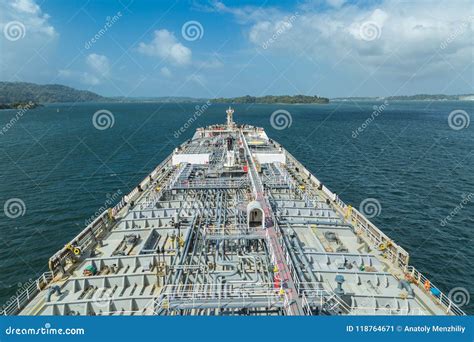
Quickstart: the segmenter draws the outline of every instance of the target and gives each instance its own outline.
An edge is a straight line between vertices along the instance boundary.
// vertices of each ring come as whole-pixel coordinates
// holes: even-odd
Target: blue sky
[[[25,81],[41,83],[59,83],[112,96],[183,96],[206,97],[277,94],[300,94],[328,96],[381,96],[423,93],[472,93],[474,81],[474,2],[461,0],[443,1],[416,0],[412,1],[387,0],[371,1],[320,0],[296,1],[163,1],[122,0],[118,1],[0,0],[0,52],[0,79],[6,81]]]

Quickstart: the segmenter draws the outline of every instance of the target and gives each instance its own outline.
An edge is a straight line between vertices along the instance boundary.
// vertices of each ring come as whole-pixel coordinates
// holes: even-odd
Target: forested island
[[[41,105],[35,102],[29,101],[30,102],[26,102],[6,103],[0,103],[0,110],[3,109],[32,109],[41,106]]]
[[[211,99],[211,102],[216,103],[222,103],[245,104],[275,104],[279,103],[290,104],[324,104],[329,103],[329,99],[327,98],[316,96],[296,95],[292,96],[288,95],[282,95],[278,96],[270,95],[258,97],[247,95],[246,96],[231,98],[219,98]]]
[[[457,101],[474,100],[474,94],[447,95],[445,94],[417,94],[415,95],[404,95],[381,97],[340,97],[330,99],[336,101],[381,101],[385,100],[390,101]]]
[[[20,82],[0,82],[0,104],[5,105],[11,105],[17,103],[27,103],[31,101],[35,103],[51,103],[74,102],[92,102],[111,101],[111,100],[89,91],[83,90],[79,90],[59,84],[41,85],[32,83]]]

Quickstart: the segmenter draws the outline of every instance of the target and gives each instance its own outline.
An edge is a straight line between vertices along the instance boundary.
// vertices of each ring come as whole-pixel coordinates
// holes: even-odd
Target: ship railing
[[[285,292],[284,296],[284,300],[283,305],[287,315],[289,316],[293,316],[294,314],[293,309],[292,311],[291,301],[287,293]]]
[[[112,208],[111,212],[113,216],[117,215],[120,211],[122,209],[129,203],[136,200],[142,192],[147,189],[159,173],[161,169],[162,169],[169,163],[171,159],[171,155],[164,160],[147,176],[139,183],[139,186],[135,187],[129,194],[123,197],[119,203]],[[142,191],[139,190],[142,189]]]
[[[179,179],[186,168],[190,167],[190,164],[186,163],[180,163],[173,174],[169,183],[168,188],[170,189],[174,188],[177,183],[183,181]]]
[[[429,280],[414,267],[409,265],[409,254],[404,249],[393,242],[393,241],[356,209],[343,202],[336,194],[332,192],[326,187],[315,177],[295,158],[287,151],[285,150],[288,160],[298,167],[299,171],[305,175],[310,176],[310,180],[314,182],[326,196],[330,200],[337,206],[343,215],[351,214],[349,218],[357,230],[361,231],[371,242],[375,248],[383,251],[383,253],[388,255],[394,264],[417,281],[418,285],[423,284]],[[431,285],[439,291],[440,295],[436,299],[440,304],[446,308],[446,313],[450,313],[456,315],[465,315],[465,313],[447,296],[437,288]]]
[[[413,266],[408,266],[408,273],[410,276],[410,280],[416,285],[423,290],[425,290],[424,285],[429,283],[430,289],[435,289],[440,295],[432,295],[434,300],[438,303],[445,308],[446,314],[449,314],[462,316],[467,314],[463,310],[458,307],[458,305],[453,302],[450,297],[446,295],[429,281],[429,279],[420,272]]]
[[[267,237],[262,234],[262,230],[260,230],[255,227],[249,227],[245,224],[231,224],[233,225],[222,227],[217,227],[213,225],[204,225],[203,234],[205,236],[210,236],[209,238],[211,239],[216,236],[230,236],[251,235],[257,235],[263,238]]]
[[[302,305],[304,314],[309,316],[312,315],[312,311],[306,296],[304,292],[301,296]]]
[[[105,231],[109,222],[108,211],[106,210],[66,245],[49,259],[49,269],[54,273],[60,268],[64,272],[65,260],[69,258],[75,258],[80,257],[81,254],[94,243],[96,242],[98,237]]]
[[[249,183],[247,178],[241,178],[243,179],[229,180],[223,179],[201,180],[190,180],[184,179],[178,180],[175,184],[174,182],[173,188],[182,189],[199,189],[203,188],[203,189],[226,188],[241,188]]]
[[[147,188],[151,184],[153,179],[157,176],[158,172],[171,160],[171,156],[169,156],[161,163],[136,187],[109,211],[109,208],[97,217],[66,245],[49,259],[49,268],[54,274],[60,267],[60,271],[64,272],[65,260],[69,258],[76,258],[88,248],[92,245],[95,244],[103,232],[107,230],[108,226],[112,221],[112,217],[116,215],[119,211],[129,203],[136,200]],[[74,253],[76,247],[80,253]]]
[[[27,287],[22,289],[18,294],[11,297],[7,302],[1,309],[1,315],[14,315],[21,311],[36,295],[50,283],[53,278],[53,273],[50,271],[43,273],[40,277],[33,282],[29,283]]]
[[[289,161],[298,168],[298,172],[307,177],[309,176],[311,181],[316,185],[325,196],[328,199],[339,209],[340,213],[353,223],[352,224],[368,238],[375,248],[379,248],[383,247],[383,252],[388,255],[394,264],[404,270],[406,270],[409,262],[409,254],[401,247],[395,243],[377,227],[367,219],[356,209],[345,204],[336,194],[332,192],[326,187],[313,175],[295,158],[287,151],[285,149],[285,152]],[[296,186],[296,190],[302,193],[299,188]]]
[[[184,305],[193,307],[198,307],[204,302],[219,307],[223,306],[230,301],[239,302],[243,305],[256,301],[266,306],[271,307],[278,303],[283,307],[285,302],[285,295],[281,295],[278,289],[273,288],[274,283],[257,283],[253,284],[249,283],[242,284],[236,283],[226,283],[223,287],[222,283],[197,284],[181,285],[166,285],[161,294],[155,301],[155,310],[168,309],[174,305]]]

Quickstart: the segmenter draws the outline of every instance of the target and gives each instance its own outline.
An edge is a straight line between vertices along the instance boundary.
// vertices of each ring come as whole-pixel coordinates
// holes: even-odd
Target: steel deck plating
[[[191,139],[180,146],[131,192],[114,207],[106,211],[49,260],[49,270],[4,309],[2,314],[41,315],[342,315],[461,315],[465,314],[409,263],[409,254],[388,237],[354,208],[345,204],[280,145],[268,137],[262,128],[234,124],[233,111],[229,107],[226,124],[199,128]]]

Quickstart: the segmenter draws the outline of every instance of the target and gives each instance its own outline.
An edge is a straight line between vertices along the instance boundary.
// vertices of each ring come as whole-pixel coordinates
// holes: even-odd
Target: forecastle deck
[[[42,315],[352,315],[464,315],[462,311],[432,284],[425,290],[426,278],[409,264],[409,254],[353,208],[345,204],[278,143],[268,138],[263,128],[235,124],[229,110],[227,123],[198,129],[192,139],[182,144],[131,192],[115,206],[102,214],[49,260],[50,270],[4,308],[3,314]]]

